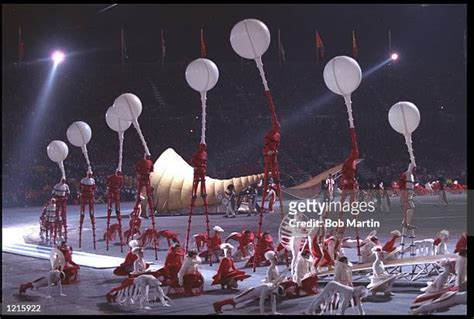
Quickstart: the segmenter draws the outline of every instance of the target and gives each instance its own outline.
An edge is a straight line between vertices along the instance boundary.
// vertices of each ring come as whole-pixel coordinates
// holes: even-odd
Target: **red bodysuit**
[[[260,266],[260,264],[266,260],[264,255],[266,251],[274,250],[273,243],[273,239],[271,235],[267,233],[258,240],[256,249],[254,254],[248,261],[246,265],[250,266],[254,264],[254,257],[255,259],[256,266]]]
[[[224,286],[224,285],[228,285],[233,281],[241,281],[245,279],[251,277],[243,271],[238,270],[235,266],[232,258],[228,257],[223,257],[225,258],[221,259],[217,273],[213,276],[213,280],[212,285],[220,284]]]
[[[76,283],[78,281],[78,277],[80,266],[75,263],[72,259],[72,247],[71,247],[67,245],[63,245],[58,249],[63,253],[66,263],[63,270],[65,274],[65,279],[61,281],[64,284]]]

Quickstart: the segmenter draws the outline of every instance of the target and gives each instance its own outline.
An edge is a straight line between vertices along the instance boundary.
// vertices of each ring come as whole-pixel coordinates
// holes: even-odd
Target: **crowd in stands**
[[[201,131],[201,111],[199,95],[186,84],[184,73],[187,62],[166,64],[164,68],[160,64],[88,65],[62,64],[47,91],[45,85],[49,70],[41,66],[24,66],[3,69],[2,147],[2,203],[3,207],[42,205],[50,195],[52,188],[60,179],[60,168],[46,156],[46,145],[55,138],[67,142],[66,130],[73,121],[86,121],[92,128],[92,140],[87,146],[97,184],[96,201],[104,203],[106,192],[105,182],[107,176],[114,173],[118,162],[118,134],[109,129],[105,121],[105,111],[121,93],[135,93],[144,104],[139,122],[154,161],[168,147],[174,148],[188,163],[199,142]],[[466,81],[464,65],[448,70],[425,70],[419,64],[388,66],[366,77],[352,97],[354,118],[360,152],[365,168],[361,180],[394,181],[408,167],[409,159],[404,138],[390,127],[387,118],[389,108],[398,101],[408,100],[416,104],[421,112],[421,124],[412,136],[418,170],[417,179],[425,183],[443,176],[466,184]],[[351,150],[346,108],[342,98],[329,92],[324,83],[322,75],[323,65],[318,66],[313,63],[288,63],[281,65],[269,63],[264,66],[282,128],[279,161],[283,186],[294,186],[344,161]],[[271,124],[261,81],[253,61],[221,64],[217,62],[220,73],[219,83],[207,95],[207,113],[208,175],[215,178],[226,178],[263,172],[262,144],[264,136]],[[134,163],[143,156],[143,148],[133,125],[125,134],[123,165],[125,180],[122,196],[124,201],[133,200],[135,195]],[[76,202],[80,178],[85,176],[87,167],[80,149],[68,143],[70,153],[64,163],[68,183],[71,189],[70,203]]]

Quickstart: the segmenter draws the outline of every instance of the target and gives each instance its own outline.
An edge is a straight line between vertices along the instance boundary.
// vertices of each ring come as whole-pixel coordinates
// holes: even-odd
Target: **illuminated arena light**
[[[399,57],[400,56],[396,53],[392,53],[394,54],[391,54],[391,59],[393,60],[397,60]]]
[[[61,51],[55,51],[52,55],[52,57],[51,57],[54,62],[55,65],[57,65],[63,62],[65,58],[65,54]]]

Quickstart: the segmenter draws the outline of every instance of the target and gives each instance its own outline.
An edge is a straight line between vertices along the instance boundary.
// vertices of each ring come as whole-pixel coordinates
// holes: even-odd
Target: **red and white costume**
[[[61,181],[54,186],[52,193],[56,202],[56,220],[61,220],[62,224],[62,228],[64,228],[64,237],[67,242],[67,201],[70,191],[68,184],[66,184],[66,180],[62,179]]]
[[[212,285],[220,284],[223,289],[230,289],[238,287],[237,281],[241,281],[245,279],[251,277],[243,271],[238,270],[235,266],[231,253],[231,252],[234,247],[227,243],[223,243],[220,247],[224,252],[224,257],[220,261],[217,273],[213,276],[213,280]]]
[[[437,255],[448,254],[447,241],[449,237],[449,231],[445,230],[441,230],[438,234],[438,236],[434,241],[433,243],[434,247],[434,254]]]
[[[412,163],[410,163],[407,171],[403,172],[400,177],[399,183],[400,193],[400,197],[402,205],[404,212],[403,225],[408,228],[413,228],[412,220],[413,218],[415,208],[414,199],[414,189],[415,181],[414,174],[416,170],[416,166]]]
[[[200,272],[198,266],[201,262],[201,258],[197,256],[197,252],[190,250],[184,258],[182,265],[177,275],[178,277],[178,285],[184,288],[184,295],[190,296],[191,295],[199,295],[203,292],[204,278]]]
[[[253,253],[255,236],[253,232],[249,230],[244,230],[241,232],[234,232],[229,235],[225,240],[226,244],[230,240],[236,240],[239,244],[235,253],[233,257],[236,259],[244,259],[251,256]]]
[[[274,211],[273,207],[277,197],[276,189],[274,184],[271,184],[267,192],[268,205],[268,209],[269,213],[273,213]]]
[[[82,227],[84,222],[85,215],[85,208],[86,204],[88,205],[89,213],[91,221],[93,232],[93,239],[94,249],[96,249],[96,235],[95,228],[94,205],[94,193],[96,189],[96,184],[91,172],[88,172],[86,177],[82,178],[80,182],[80,192],[79,196],[80,204],[80,215],[79,238],[79,248],[81,248],[82,231]]]
[[[42,213],[40,217],[40,237],[42,241],[47,240],[52,240],[54,243],[56,240],[56,236],[62,237],[61,231],[62,227],[61,220],[56,220],[56,202],[55,198],[51,198],[46,204],[43,208]]]
[[[330,174],[325,181],[327,189],[328,195],[329,200],[332,201],[334,198],[334,188],[335,182],[331,174]]]
[[[382,250],[384,254],[384,260],[390,260],[396,257],[396,256],[390,253],[394,252],[396,249],[396,242],[401,236],[401,235],[400,231],[396,230],[395,230],[391,232],[392,236],[390,240],[387,241],[382,248]]]
[[[213,228],[214,232],[214,236],[210,237],[206,239],[207,246],[207,250],[200,253],[199,252],[199,257],[205,258],[206,262],[207,261],[211,258],[215,257],[217,263],[219,260],[219,256],[223,255],[220,246],[222,243],[221,233],[225,232],[224,231],[220,226],[214,226]],[[207,235],[205,234],[201,234],[201,237]]]
[[[182,267],[184,252],[179,243],[175,243],[174,245],[170,247],[165,258],[164,267],[158,270],[154,275],[161,280],[162,284],[166,286],[166,285],[171,286],[178,286],[178,273]]]
[[[78,282],[80,266],[73,261],[72,259],[72,255],[73,251],[72,247],[68,245],[63,241],[61,245],[57,248],[63,253],[65,261],[66,262],[62,270],[65,274],[65,278],[62,280],[62,284],[69,284]]]
[[[295,263],[294,269],[295,269],[292,280],[297,284],[299,288],[298,290],[304,292],[308,295],[316,294],[318,290],[318,279],[316,271],[316,267],[314,265],[314,261],[311,257],[310,251],[304,251],[299,253]]]
[[[269,232],[265,232],[258,240],[254,255],[247,261],[246,266],[251,266],[255,264],[255,266],[260,266],[262,262],[265,262],[265,264],[269,264],[267,263],[265,257],[265,253],[268,251],[274,251],[273,243],[273,239]],[[255,263],[254,261],[255,258]]]
[[[110,220],[113,207],[115,204],[115,213],[117,218],[118,224],[118,229],[120,240],[121,248],[121,252],[123,252],[123,247],[122,226],[121,222],[120,201],[120,192],[123,185],[123,177],[122,172],[117,170],[115,174],[109,176],[106,183],[107,185],[107,234],[110,229]],[[106,238],[107,251],[109,246],[109,242],[111,235]]]

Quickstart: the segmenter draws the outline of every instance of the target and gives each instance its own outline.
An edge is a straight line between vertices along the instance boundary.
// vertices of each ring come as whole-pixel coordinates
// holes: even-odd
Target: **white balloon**
[[[255,59],[262,56],[267,50],[270,44],[271,36],[268,28],[262,21],[255,19],[246,19],[239,22],[232,28],[230,38],[231,45],[234,51],[240,56],[247,59]]]
[[[107,125],[113,130],[117,132],[123,132],[127,130],[130,126],[131,125],[131,121],[126,120],[122,119],[117,115],[116,110],[113,106],[112,106],[108,108],[108,109],[105,116]]]
[[[402,101],[393,105],[389,111],[388,115],[388,119],[390,124],[393,129],[399,133],[404,134],[410,134],[415,131],[418,126],[420,122],[420,113],[417,107],[411,102]]]
[[[68,154],[69,149],[68,148],[67,144],[62,141],[58,140],[52,140],[47,147],[47,152],[48,156],[52,161],[56,162],[60,162],[65,160]]]
[[[126,93],[119,96],[114,102],[113,106],[117,115],[122,119],[130,121],[137,120],[140,115],[142,111],[142,104],[140,100],[136,95],[130,93]]]
[[[90,141],[92,136],[92,132],[90,126],[86,123],[82,121],[76,121],[70,125],[66,132],[68,141],[73,145],[77,147],[81,147],[85,145]]]
[[[334,93],[340,95],[349,95],[357,89],[362,79],[362,71],[357,61],[350,57],[346,56],[337,56],[330,60],[326,65],[323,72],[323,75],[326,86]]]
[[[199,92],[206,92],[212,89],[216,84],[218,80],[219,76],[219,72],[217,67],[215,63],[208,59],[200,58],[191,62],[187,67],[185,73],[185,77],[187,82],[190,87]]]

